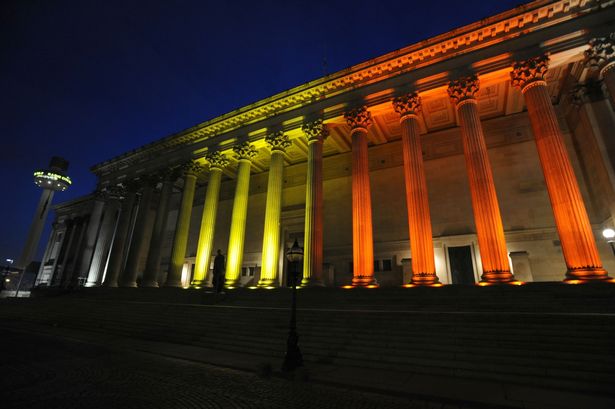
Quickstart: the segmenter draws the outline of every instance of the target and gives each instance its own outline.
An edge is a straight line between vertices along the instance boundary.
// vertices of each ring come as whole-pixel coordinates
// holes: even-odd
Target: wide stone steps
[[[528,290],[515,299],[509,290],[482,292],[469,287],[470,295],[460,295],[455,292],[417,291],[414,297],[403,297],[403,291],[382,294],[368,291],[301,291],[297,324],[302,352],[307,365],[336,368],[342,367],[377,370],[400,374],[402,378],[411,374],[453,377],[577,391],[599,395],[615,395],[611,390],[615,377],[615,315],[603,314],[614,310],[613,286],[587,288],[583,297],[575,297],[571,286],[563,286],[552,293],[540,288]],[[155,292],[119,291],[106,298],[104,292],[82,293],[69,296],[5,302],[0,305],[0,322],[22,321],[97,333],[111,334],[146,341],[158,341],[241,355],[248,354],[277,368],[284,354],[289,319],[288,304],[290,295],[288,291],[247,291],[222,297],[186,291],[188,302],[177,303],[175,292],[156,303],[152,298]],[[553,304],[565,305],[564,312],[573,307],[588,314],[551,314],[559,308]],[[593,297],[587,302],[582,300],[588,293]]]

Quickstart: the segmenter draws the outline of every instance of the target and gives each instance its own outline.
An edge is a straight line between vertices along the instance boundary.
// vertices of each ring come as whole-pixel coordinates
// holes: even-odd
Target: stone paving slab
[[[12,351],[0,361],[0,381],[3,389],[1,407],[5,409],[29,408],[33,409],[78,408],[149,408],[292,408],[300,409],[323,408],[383,409],[394,408],[427,409],[470,409],[483,407],[364,392],[303,381],[291,381],[274,378],[262,378],[250,373],[178,359],[132,351],[124,346],[95,344],[75,338],[76,332],[61,338],[48,333],[4,328],[0,346],[3,351]],[[103,336],[99,339],[103,344],[112,341]]]
[[[343,395],[350,397],[359,390],[369,391],[387,398],[376,402],[386,406],[354,406],[349,403],[349,407],[353,407],[466,408],[534,408],[538,409],[561,408],[579,409],[588,408],[615,408],[615,400],[611,398],[572,393],[560,390],[546,390],[542,388],[523,387],[499,382],[489,382],[460,378],[437,376],[398,374],[392,371],[367,370],[363,368],[311,364],[307,372],[310,378],[309,382],[286,381],[274,378],[266,381],[252,375],[268,365],[275,371],[280,362],[268,362],[256,356],[192,346],[124,338],[106,334],[39,326],[25,323],[21,326],[11,323],[13,333],[17,330],[34,338],[51,337],[52,341],[90,345],[95,349],[103,345],[125,359],[147,354],[149,360],[179,359],[201,364],[212,364],[218,367],[205,366],[213,370],[223,367],[228,371],[232,368],[242,370],[241,376],[252,376],[254,382],[267,382],[280,383],[279,387],[303,390],[322,387],[332,387]],[[309,407],[296,402],[289,406],[288,402],[283,407]],[[98,365],[95,358],[87,357],[94,368]],[[198,403],[205,407],[245,407],[241,406],[208,406],[204,403]],[[251,402],[248,407],[261,407],[259,402]],[[4,368],[0,365],[1,376],[6,376]],[[277,407],[275,402],[262,407]],[[331,407],[346,407],[346,402]],[[287,399],[303,399],[304,395],[293,397]],[[35,369],[35,373],[46,372]],[[119,366],[127,371],[129,367]],[[389,405],[387,399],[394,399]]]

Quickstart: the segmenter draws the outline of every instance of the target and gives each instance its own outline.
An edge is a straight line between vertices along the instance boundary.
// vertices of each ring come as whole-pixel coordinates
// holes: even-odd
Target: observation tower
[[[43,189],[28,235],[26,242],[20,257],[16,264],[17,268],[24,270],[32,260],[36,252],[40,238],[49,210],[55,191],[64,191],[71,185],[72,181],[65,173],[68,168],[69,162],[62,158],[53,156],[51,160],[48,169],[34,171],[34,182],[39,188]]]

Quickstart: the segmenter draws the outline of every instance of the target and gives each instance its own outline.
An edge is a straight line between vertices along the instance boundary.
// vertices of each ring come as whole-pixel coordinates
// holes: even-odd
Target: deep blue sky
[[[75,198],[95,189],[95,179],[89,170],[92,165],[162,137],[323,75],[323,61],[326,56],[326,72],[330,73],[517,6],[522,0],[406,1],[287,1],[121,0],[3,0],[0,6],[0,133],[4,192],[1,204],[0,264],[8,257],[18,259],[40,192],[32,181],[32,170],[46,166],[52,155],[62,156],[70,161],[69,173],[75,183],[70,190],[56,195],[55,203]],[[51,214],[40,247],[47,243]]]

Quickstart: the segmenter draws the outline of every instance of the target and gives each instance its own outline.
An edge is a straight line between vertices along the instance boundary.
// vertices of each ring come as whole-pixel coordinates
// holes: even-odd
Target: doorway
[[[474,269],[472,257],[472,247],[468,245],[469,246],[448,247],[448,254],[452,283],[455,284],[474,284],[475,280]]]

